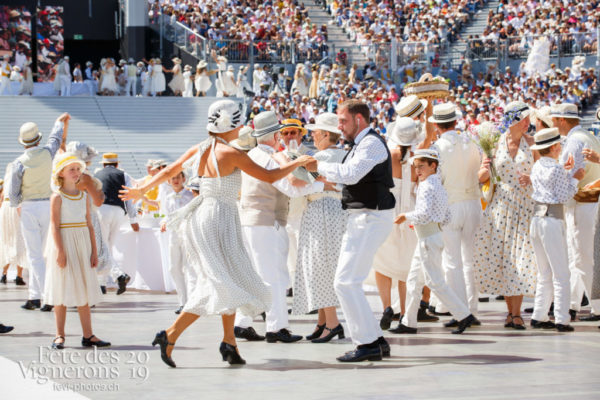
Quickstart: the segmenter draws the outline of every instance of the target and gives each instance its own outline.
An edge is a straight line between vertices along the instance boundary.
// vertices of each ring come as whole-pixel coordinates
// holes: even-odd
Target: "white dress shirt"
[[[377,165],[385,161],[388,157],[388,153],[385,144],[377,138],[367,134],[372,128],[367,127],[357,135],[354,141],[355,145],[350,151],[343,164],[322,162],[318,162],[318,173],[331,182],[349,185],[353,185],[357,183]]]
[[[450,212],[447,195],[440,178],[439,174],[432,174],[425,180],[418,183],[415,210],[406,214],[407,221],[415,225],[424,225],[430,223],[436,223],[445,224],[449,222],[450,218]]]
[[[178,192],[173,191],[167,195],[164,201],[161,201],[161,214],[168,216],[174,212],[188,204],[194,197],[193,193],[187,189],[183,189]]]
[[[573,197],[577,191],[578,180],[572,177],[576,171],[575,168],[568,171],[560,164],[555,160],[549,157],[541,157],[534,165],[530,177],[533,189],[532,199],[539,203],[552,204],[563,204]]]
[[[582,168],[584,168],[585,164],[584,157],[582,151],[586,145],[579,140],[575,139],[572,135],[573,131],[581,128],[577,126],[570,130],[563,145],[563,149],[559,160],[562,165],[567,161],[569,155],[572,154],[574,161],[573,171],[576,171]]]

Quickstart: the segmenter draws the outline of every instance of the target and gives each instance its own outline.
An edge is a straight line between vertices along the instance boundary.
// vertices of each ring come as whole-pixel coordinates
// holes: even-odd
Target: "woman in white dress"
[[[16,266],[17,270],[17,276],[15,280],[16,285],[25,285],[22,275],[23,269],[27,264],[25,244],[21,229],[20,218],[17,208],[10,206],[9,198],[10,188],[10,182],[12,175],[12,163],[7,165],[4,178],[5,185],[0,179],[0,198],[2,201],[0,208],[0,263],[3,267],[2,277],[0,279],[0,283],[7,284],[7,273],[10,265]]]
[[[181,96],[185,88],[184,78],[182,73],[181,64],[182,60],[175,56],[172,61],[174,62],[174,66],[172,70],[166,72],[171,72],[173,75],[172,79],[169,83],[169,87],[173,92],[175,96]]]
[[[23,70],[23,83],[21,88],[20,95],[32,95],[34,86],[33,83],[33,76],[31,68],[31,61],[32,60],[28,59],[25,64]]]
[[[182,97],[193,97],[193,88],[194,84],[192,80],[192,75],[191,71],[192,67],[190,65],[186,65],[184,68],[183,76],[184,84],[184,89],[182,95]]]
[[[151,91],[152,85],[152,69],[155,61],[151,58],[149,62],[148,60],[148,65],[147,69],[144,68],[144,64],[141,62],[138,63],[138,67],[142,69],[140,74],[142,85],[142,96],[149,96]]]
[[[195,79],[194,83],[196,91],[196,97],[202,96],[206,96],[207,92],[212,86],[210,76],[215,74],[218,70],[208,71],[207,68],[208,65],[206,61],[202,60],[196,65],[196,72]]]
[[[161,96],[166,89],[166,79],[164,73],[164,68],[160,58],[155,58],[154,65],[152,69],[152,81],[151,92],[153,96]]]
[[[247,91],[251,91],[251,88],[249,84],[247,76],[248,66],[243,66],[238,70],[237,81],[237,96],[238,98],[242,98],[245,96],[244,91],[244,87]]]
[[[314,343],[325,343],[335,337],[344,338],[344,330],[337,317],[336,308],[340,304],[334,289],[334,281],[342,240],[347,221],[347,212],[342,209],[341,192],[334,190],[325,191],[307,196],[308,203],[302,216],[297,255],[292,312],[297,315],[305,314],[313,310],[318,310],[317,326],[312,334],[306,337]],[[317,116],[315,124],[310,124],[305,127],[312,131],[315,146],[319,150],[313,157],[319,161],[342,163],[347,151],[335,147],[342,133],[337,129],[338,121],[336,114],[324,113]]]
[[[198,317],[213,314],[221,315],[224,333],[220,349],[223,360],[233,364],[245,364],[237,350],[234,329],[235,312],[238,308],[247,315],[256,315],[269,308],[271,300],[270,291],[255,271],[242,239],[240,220],[236,203],[241,184],[241,171],[264,181],[273,182],[285,177],[297,167],[305,165],[313,160],[311,156],[303,156],[274,170],[266,170],[254,163],[245,153],[230,146],[229,142],[237,138],[242,125],[242,105],[230,100],[219,100],[210,106],[207,127],[209,138],[188,150],[177,160],[138,188],[125,188],[122,192],[122,199],[140,200],[145,192],[181,172],[186,161],[192,159],[197,176],[202,176],[200,195],[170,218],[168,229],[177,230],[184,240],[187,256],[197,273],[198,282],[182,312],[172,326],[156,335],[152,345],[160,344],[161,358],[168,366],[175,367],[171,354],[176,340]]]
[[[376,253],[373,264],[376,282],[384,311],[380,324],[382,329],[389,329],[394,313],[391,306],[391,291],[395,280],[397,283],[401,309],[399,314],[404,315],[405,311],[406,289],[406,281],[417,242],[416,234],[405,224],[400,225],[395,224],[392,231]],[[413,210],[415,205],[415,173],[408,160],[412,155],[411,148],[419,142],[418,136],[419,130],[415,121],[408,117],[401,117],[396,120],[392,131],[389,136],[388,143],[392,159],[392,170],[394,185],[392,192],[396,200],[395,216]]]
[[[113,59],[107,59],[105,67],[103,69],[103,76],[101,88],[101,92],[106,96],[106,95],[110,96],[114,95],[118,92],[118,88],[115,73],[116,69],[115,64]]]
[[[302,97],[308,96],[309,92],[309,85],[308,81],[306,77],[304,64],[299,64],[296,69],[294,77],[294,81],[291,90],[292,94],[297,89]]]

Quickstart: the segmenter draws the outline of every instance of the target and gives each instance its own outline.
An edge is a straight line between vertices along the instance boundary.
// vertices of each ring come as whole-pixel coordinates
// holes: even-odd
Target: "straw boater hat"
[[[559,132],[558,128],[549,128],[538,131],[534,136],[535,145],[531,146],[531,150],[539,150],[547,148],[557,143],[561,142],[562,138]]]
[[[67,144],[66,149],[67,152],[72,153],[85,162],[91,162],[94,157],[98,155],[98,152],[92,147],[84,143],[77,141],[72,141]]]
[[[550,114],[550,110],[551,110],[549,106],[545,106],[538,109],[534,109],[530,116],[531,120],[531,122],[535,124],[536,121],[539,120],[546,124],[549,127],[553,127],[554,125],[551,118]]]
[[[53,169],[52,174],[52,178],[53,184],[57,187],[61,186],[60,185],[58,178],[59,173],[66,167],[72,164],[76,164],[80,165],[82,171],[86,170],[86,165],[84,161],[79,158],[73,153],[66,152],[57,156],[54,161]]]
[[[399,103],[395,106],[395,110],[399,117],[408,117],[415,118],[421,114],[426,108],[428,104],[428,101],[424,99],[420,99],[415,95],[411,95],[402,98]]]
[[[232,100],[220,100],[215,102],[209,107],[208,114],[208,123],[206,128],[210,133],[219,134],[226,133],[235,129],[242,125],[242,105],[239,103]]]
[[[424,158],[434,160],[438,162],[439,162],[439,155],[437,151],[432,149],[418,149],[414,151],[414,154],[409,160],[410,163],[413,164],[415,160]]]
[[[413,146],[419,142],[418,134],[419,130],[416,123],[412,118],[408,117],[401,117],[396,120],[394,127],[388,139],[389,143],[399,146]]]
[[[558,104],[551,107],[550,114],[551,117],[561,118],[567,118],[582,119],[579,115],[578,107],[574,104],[566,103],[561,103],[563,104]]]
[[[296,119],[286,119],[282,121],[283,127],[281,130],[282,132],[287,130],[294,129],[299,129],[301,130],[301,134],[304,135],[308,132],[306,128],[302,126],[302,122],[300,120]]]
[[[33,146],[38,144],[41,139],[43,135],[39,130],[37,124],[30,122],[26,122],[20,127],[19,138],[19,142],[24,146]]]
[[[114,164],[119,162],[117,153],[104,153],[100,162],[102,164]]]
[[[235,148],[242,151],[248,151],[256,147],[257,143],[256,138],[252,137],[253,128],[249,126],[245,126],[240,129],[238,138],[230,142],[230,145]]]
[[[258,137],[272,133],[277,132],[284,126],[279,123],[276,114],[272,111],[264,111],[255,116],[253,121],[254,123],[254,131],[251,135],[254,137]]]
[[[305,128],[312,131],[318,130],[322,130],[335,133],[341,135],[342,133],[338,128],[339,121],[337,115],[334,113],[326,112],[318,115],[315,119],[315,124],[306,124]]]
[[[433,123],[443,123],[455,121],[457,119],[456,108],[453,103],[445,103],[434,106],[432,116],[428,118],[428,122]]]

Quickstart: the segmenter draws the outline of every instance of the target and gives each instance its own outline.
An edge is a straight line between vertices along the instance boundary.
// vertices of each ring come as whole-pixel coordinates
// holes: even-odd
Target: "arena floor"
[[[58,355],[50,356],[48,348],[54,335],[53,314],[20,310],[27,291],[10,284],[0,286],[1,323],[16,326],[14,331],[0,337],[0,383],[3,399],[71,398],[118,399],[139,397],[146,399],[190,398],[207,399],[384,399],[546,399],[551,398],[600,399],[600,323],[575,323],[576,333],[567,334],[529,329],[521,332],[503,328],[504,304],[500,302],[480,303],[482,327],[470,329],[461,336],[451,335],[440,323],[422,324],[418,335],[404,336],[387,334],[393,356],[383,362],[342,364],[334,358],[353,347],[349,339],[322,344],[313,344],[306,341],[290,344],[238,341],[241,354],[249,364],[236,368],[221,361],[218,348],[221,337],[221,323],[218,317],[201,318],[179,340],[173,354],[178,369],[170,369],[161,362],[158,349],[150,345],[156,332],[167,327],[175,318],[175,295],[128,292],[118,298],[113,291],[105,295],[106,302],[94,309],[93,318],[96,336],[113,343],[111,349],[94,352],[80,347],[81,330],[75,309],[67,313],[67,349]],[[314,327],[314,315],[291,319],[292,331],[299,334],[309,334]],[[380,308],[376,293],[370,293],[369,298],[375,310]],[[264,323],[256,321],[255,328],[264,333]]]

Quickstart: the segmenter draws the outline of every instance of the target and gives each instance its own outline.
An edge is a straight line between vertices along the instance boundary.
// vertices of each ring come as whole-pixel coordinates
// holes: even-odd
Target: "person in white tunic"
[[[21,93],[23,85],[23,76],[22,76],[20,67],[19,67],[15,65],[15,66],[12,67],[12,71],[10,77],[10,81],[12,82],[16,82],[20,85],[19,86],[16,92],[19,94]]]
[[[574,158],[570,155],[564,165],[557,163],[561,150],[561,136],[557,128],[540,129],[534,136],[535,144],[530,149],[538,151],[541,157],[534,165],[530,177],[533,189],[532,198],[536,203],[530,226],[531,238],[538,269],[534,308],[531,321],[531,328],[556,329],[560,332],[570,332],[575,329],[569,325],[571,318],[569,313],[570,301],[570,274],[568,260],[563,204],[572,198],[578,190],[577,186],[578,180],[574,177],[577,171],[573,170]],[[548,312],[554,299],[555,324],[549,320]]]
[[[116,71],[116,67],[112,59],[108,59],[103,69],[102,82],[101,81],[100,91],[105,95],[111,96],[116,94],[119,90],[116,80],[115,71]]]
[[[394,225],[392,231],[376,253],[373,263],[373,267],[380,298],[384,309],[380,324],[381,329],[386,330],[390,327],[394,314],[391,301],[391,291],[395,280],[397,282],[400,305],[400,315],[405,315],[406,291],[406,280],[417,241],[415,233],[405,225]],[[408,117],[401,117],[396,119],[393,130],[390,134],[387,142],[392,158],[392,169],[394,185],[392,192],[396,201],[394,217],[414,209],[415,199],[414,193],[416,176],[408,160],[412,154],[412,149],[418,142],[418,128],[416,122]]]
[[[10,76],[11,72],[10,59],[10,55],[4,55],[2,61],[0,64],[0,96],[8,94],[10,95]]]
[[[31,61],[29,58],[25,63],[23,70],[23,83],[21,87],[20,95],[33,95],[33,87],[34,89],[33,80],[33,76],[31,68]]]
[[[77,184],[86,165],[72,153],[64,153],[56,158],[52,173],[53,184],[56,190],[51,197],[51,215],[50,239],[47,245],[46,254],[48,262],[43,301],[54,306],[56,326],[56,336],[52,344],[53,349],[63,349],[65,342],[66,307],[77,307],[83,332],[81,343],[82,347],[108,347],[110,343],[102,341],[93,335],[90,307],[101,302],[101,294],[96,275],[97,252],[91,216],[91,203],[86,193],[77,189]]]
[[[169,87],[173,92],[175,96],[181,96],[185,88],[184,79],[181,66],[182,60],[177,57],[172,59],[174,64],[173,68],[169,71],[168,69],[166,72],[171,72],[173,75],[172,79],[169,83]]]
[[[569,259],[569,268],[571,272],[571,310],[572,319],[576,320],[576,313],[581,310],[581,304],[584,293],[590,298],[593,278],[594,252],[594,246],[595,218],[598,206],[597,199],[589,199],[576,197],[565,204],[565,221],[567,229],[567,239]],[[584,161],[583,149],[590,149],[600,153],[600,143],[597,138],[581,127],[577,105],[564,103],[553,106],[550,113],[554,127],[558,128],[561,135],[566,138],[559,161],[563,165],[570,155],[574,158],[574,170],[585,169],[585,176],[578,182],[578,188],[583,189],[587,184],[595,181],[600,178],[600,164]],[[600,319],[596,314],[600,310],[596,310],[592,307],[592,320]]]
[[[192,192],[184,188],[185,178],[184,172],[182,172],[169,179],[169,184],[172,188],[172,192],[166,196],[165,200],[160,203],[161,214],[167,216],[161,223],[161,232],[167,232],[168,236],[169,250],[169,271],[175,285],[179,306],[175,313],[180,314],[188,298],[191,294],[196,281],[194,272],[189,270],[182,241],[178,234],[177,230],[172,231],[166,229],[168,218],[191,201],[194,197]]]
[[[304,64],[298,64],[295,71],[294,80],[292,84],[291,91],[292,93],[298,91],[302,97],[308,96],[309,92],[309,84],[306,76]]]
[[[61,96],[71,96],[71,86],[72,78],[69,61],[70,60],[69,56],[65,56],[61,62],[59,63],[58,70],[60,85],[60,90]]]
[[[193,90],[194,84],[192,80],[192,71],[191,73],[192,68],[189,64],[184,67],[183,77],[184,81],[184,89],[182,95],[182,97],[193,97]]]
[[[222,87],[222,96],[227,97],[235,97],[238,91],[238,87],[234,71],[234,65],[229,65],[226,72],[219,74],[220,87]]]
[[[210,77],[218,72],[217,70],[208,71],[207,69],[208,65],[206,61],[202,60],[196,65],[196,71],[194,83],[196,91],[196,97],[202,96],[206,96],[208,90],[212,87],[212,83]]]
[[[406,313],[397,328],[388,330],[393,333],[412,334],[417,333],[417,313],[424,283],[428,285],[431,290],[450,310],[455,319],[459,320],[458,327],[452,333],[459,334],[469,327],[475,319],[470,313],[466,303],[455,294],[445,283],[442,266],[442,259],[443,241],[440,226],[448,223],[451,217],[447,194],[441,182],[440,175],[436,173],[439,165],[439,156],[436,150],[428,149],[415,150],[411,162],[414,166],[419,182],[415,207],[413,211],[401,214],[394,221],[399,224],[406,222],[413,224],[418,240],[412,263],[407,280],[407,306]]]
[[[289,343],[300,340],[303,336],[295,335],[290,333],[286,297],[286,291],[289,286],[289,276],[287,268],[288,238],[285,228],[288,211],[289,197],[298,197],[322,191],[325,185],[320,181],[302,187],[294,186],[289,179],[282,179],[272,184],[266,183],[248,174],[243,174],[240,204],[240,214],[243,233],[256,270],[265,283],[272,288],[272,306],[266,310],[266,340],[272,344],[278,341]],[[264,111],[254,118],[254,131],[251,135],[257,138],[258,146],[248,152],[248,156],[259,165],[267,169],[276,169],[281,164],[273,157],[279,145],[279,132],[282,126],[273,111]],[[247,338],[245,329],[249,328],[252,322],[251,315],[240,312],[235,322],[237,330],[236,337]]]
[[[142,96],[148,96],[151,94],[152,84],[152,69],[154,65],[154,60],[151,58],[146,69],[145,70],[143,62],[138,62],[137,66],[140,70],[140,76],[142,84]]]
[[[6,284],[8,268],[12,265],[17,268],[17,275],[15,279],[15,284],[19,286],[25,286],[22,273],[24,267],[27,267],[27,262],[25,244],[20,223],[20,217],[17,208],[10,207],[9,199],[10,187],[10,179],[12,172],[12,165],[8,164],[6,170],[4,180],[0,180],[0,197],[2,201],[0,208],[0,266],[3,266],[2,276],[0,279],[0,283]]]
[[[160,58],[156,58],[152,67],[151,78],[152,76],[151,84],[152,84],[151,88],[151,92],[152,96],[157,96],[155,95],[161,96],[166,89],[166,80],[164,72],[165,70],[163,66]]]
[[[327,190],[321,193],[312,194],[307,196],[308,203],[301,218],[294,285],[292,314],[301,315],[313,310],[318,310],[318,318],[317,325],[313,333],[306,337],[314,343],[325,343],[337,336],[344,339],[344,330],[337,317],[336,308],[340,305],[334,287],[335,273],[348,216],[346,211],[342,209],[340,190]],[[341,163],[346,154],[345,150],[337,148],[336,144],[341,136],[338,126],[337,114],[323,113],[316,117],[315,123],[306,126],[312,133],[314,143],[319,151],[313,156],[319,161],[334,163]]]
[[[199,317],[214,314],[222,315],[224,335],[219,350],[224,360],[232,364],[245,364],[237,349],[234,331],[235,311],[239,309],[249,315],[256,315],[270,307],[271,299],[270,290],[255,271],[243,242],[238,210],[236,202],[241,184],[241,170],[252,176],[272,183],[285,177],[297,167],[312,161],[311,157],[305,156],[272,170],[264,169],[253,162],[245,153],[230,146],[228,142],[238,138],[238,133],[242,126],[242,105],[230,100],[221,100],[212,104],[209,109],[207,129],[210,135],[208,139],[188,150],[175,162],[138,188],[125,188],[122,192],[123,199],[141,199],[145,191],[180,173],[185,162],[193,158],[196,173],[202,177],[200,195],[179,211],[171,218],[167,228],[180,231],[186,253],[198,276],[198,282],[184,309],[172,326],[156,335],[153,344],[160,344],[161,358],[168,366],[176,367],[171,355],[176,339]]]
[[[56,121],[46,145],[42,147],[38,145],[42,138],[42,134],[35,123],[27,122],[20,127],[19,141],[25,148],[24,153],[13,162],[11,167],[12,171],[9,198],[11,207],[16,208],[20,206],[21,226],[26,248],[27,264],[30,268],[29,285],[29,300],[21,307],[28,310],[33,310],[41,307],[41,298],[43,293],[46,265],[43,252],[50,222],[50,205],[49,198],[53,194],[50,186],[52,170],[52,161],[62,144],[66,139],[70,117],[69,113],[63,113]],[[45,311],[51,311],[52,307],[45,304],[41,309]]]

